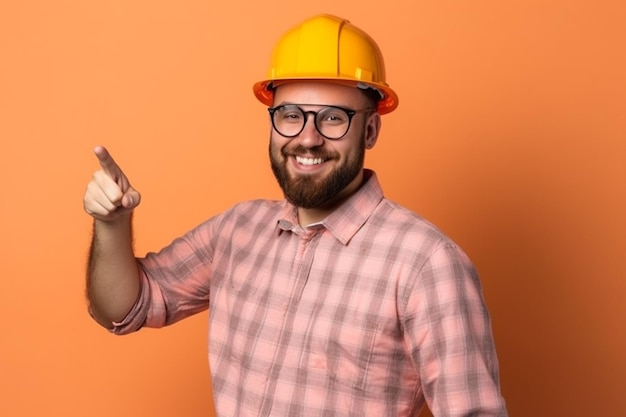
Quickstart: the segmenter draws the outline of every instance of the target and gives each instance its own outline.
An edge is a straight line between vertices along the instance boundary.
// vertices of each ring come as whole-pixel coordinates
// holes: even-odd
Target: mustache
[[[328,152],[324,150],[317,148],[308,148],[298,145],[293,149],[287,150],[285,146],[282,151],[283,155],[288,156],[305,156],[315,158],[329,159],[336,158],[336,153],[332,152]]]

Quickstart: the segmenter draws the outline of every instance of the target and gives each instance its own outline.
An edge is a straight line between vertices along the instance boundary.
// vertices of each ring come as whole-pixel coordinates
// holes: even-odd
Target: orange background
[[[373,35],[385,53],[389,82],[400,95],[400,109],[383,118],[383,133],[366,164],[377,170],[387,195],[432,220],[464,247],[481,272],[501,364],[502,388],[512,416],[626,416],[626,336],[625,196],[626,162],[626,7],[623,1],[336,1],[298,2],[290,5],[282,1],[82,1],[4,0],[0,2],[0,177],[1,181],[0,344],[0,416],[211,416],[212,408],[206,350],[207,313],[160,331],[148,330],[125,337],[112,337],[88,318],[83,293],[85,264],[91,221],[82,210],[82,193],[97,163],[91,149],[97,144],[106,144],[145,198],[136,215],[137,252],[156,249],[201,221],[243,199],[281,196],[267,163],[267,112],[251,95],[251,83],[264,76],[271,46],[287,28],[312,14],[328,12],[344,16]]]

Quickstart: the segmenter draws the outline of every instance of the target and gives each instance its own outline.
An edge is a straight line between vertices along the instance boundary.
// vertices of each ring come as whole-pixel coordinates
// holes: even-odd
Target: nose
[[[301,145],[308,148],[312,148],[323,145],[324,141],[324,137],[320,133],[315,125],[315,114],[311,112],[305,115],[306,118],[304,128],[300,133],[295,139],[299,141]]]

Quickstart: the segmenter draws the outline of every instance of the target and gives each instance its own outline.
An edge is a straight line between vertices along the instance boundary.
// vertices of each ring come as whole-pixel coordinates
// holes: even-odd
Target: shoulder
[[[226,216],[262,217],[268,215],[277,215],[285,209],[285,201],[281,200],[256,199],[254,200],[250,200],[237,203],[223,213]]]
[[[437,226],[418,214],[392,201],[384,200],[380,209],[382,214],[389,218],[388,226],[393,232],[395,241],[394,246],[409,266],[399,281],[399,302],[401,315],[406,318],[428,310],[428,320],[433,319],[431,314],[457,314],[457,311],[451,313],[449,309],[481,309],[483,305],[481,282],[475,266],[463,248]]]
[[[285,209],[285,201],[262,199],[256,199],[239,202],[235,204],[206,221],[210,223],[218,223],[230,222],[234,220],[246,222],[247,221],[262,221],[270,217],[278,217]]]
[[[276,228],[277,222],[282,209],[281,201],[263,200],[255,200],[240,202],[223,211],[208,218],[171,242],[178,248],[189,248],[196,253],[204,253],[208,259],[212,259],[218,253],[223,253],[227,248],[238,245],[263,236],[270,236]]]
[[[414,249],[417,246],[427,249],[423,246],[434,247],[442,245],[454,245],[454,242],[437,226],[419,214],[387,198],[383,198],[373,213],[369,220],[370,226],[383,235],[388,235],[398,242],[403,242],[406,247]]]
[[[371,217],[371,236],[375,236],[378,245],[385,246],[397,261],[399,265],[403,265],[407,274],[402,276],[408,279],[405,283],[409,288],[415,285],[436,285],[448,279],[456,279],[462,277],[470,277],[474,279],[475,272],[473,264],[462,248],[450,237],[437,226],[420,215],[388,199],[383,199]]]
[[[276,224],[277,220],[285,210],[285,202],[276,200],[260,199],[240,202],[213,216],[198,225],[188,233],[192,235],[215,238],[222,236],[229,236],[234,232],[232,230],[245,228],[250,229],[260,227],[260,225],[266,225]]]

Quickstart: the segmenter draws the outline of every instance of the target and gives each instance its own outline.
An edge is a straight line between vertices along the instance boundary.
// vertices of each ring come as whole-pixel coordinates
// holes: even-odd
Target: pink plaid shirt
[[[261,200],[242,203],[202,224],[157,253],[138,260],[141,269],[142,293],[132,311],[113,331],[119,334],[131,332],[143,326],[160,327],[210,308],[209,355],[217,416],[418,416],[426,400],[434,416],[507,416],[507,411],[500,393],[498,367],[488,314],[482,296],[479,279],[466,255],[435,227],[417,215],[384,198],[375,174],[366,170],[367,181],[354,196],[320,223],[304,228],[298,225],[294,207],[285,202]]]

